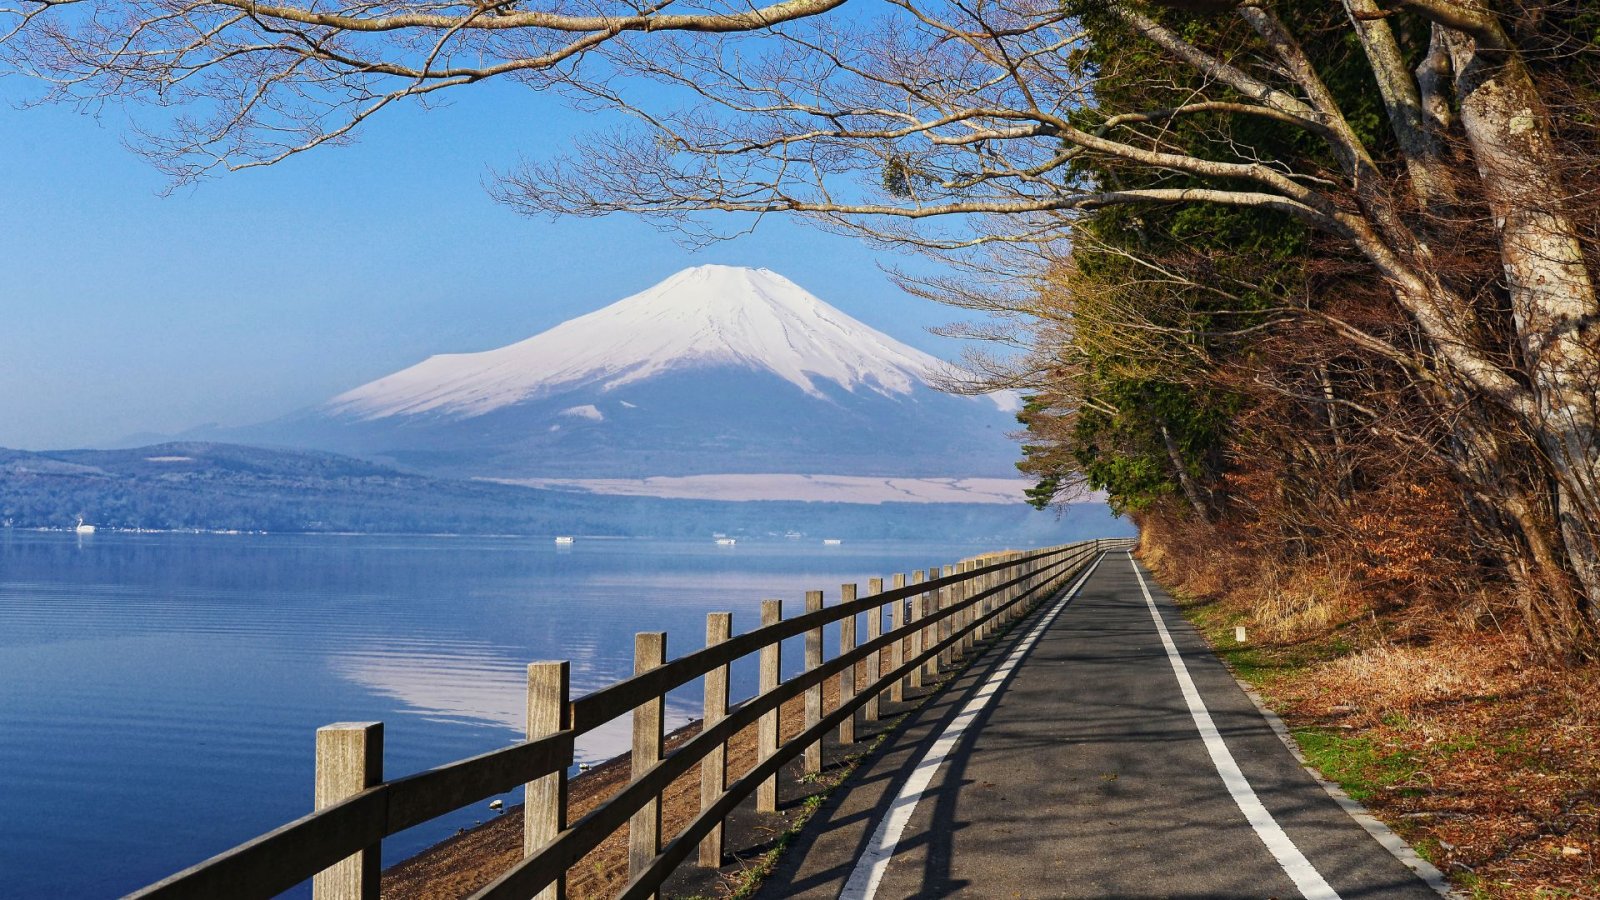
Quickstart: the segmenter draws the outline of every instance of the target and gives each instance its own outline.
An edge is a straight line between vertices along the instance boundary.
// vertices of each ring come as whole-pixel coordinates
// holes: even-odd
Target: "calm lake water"
[[[522,736],[526,661],[570,658],[575,696],[629,674],[634,631],[667,631],[669,658],[703,646],[705,612],[731,609],[737,634],[757,625],[761,597],[783,598],[786,612],[800,610],[803,590],[825,589],[829,603],[838,602],[838,585],[954,561],[989,545],[866,543],[824,547],[818,539],[743,541],[731,549],[710,543],[581,539],[570,549],[528,538],[58,534],[0,532],[0,892],[9,897],[103,897],[137,888],[310,810],[314,729],[335,720],[383,720],[386,776],[395,777],[508,744]],[[397,861],[492,813],[485,804],[393,837],[385,844],[385,862]],[[579,745],[579,760],[605,759],[627,748],[626,723],[618,722]],[[669,697],[670,728],[698,715],[697,688]],[[754,693],[754,660],[733,671],[735,699]],[[785,648],[787,668],[798,666],[798,650]]]

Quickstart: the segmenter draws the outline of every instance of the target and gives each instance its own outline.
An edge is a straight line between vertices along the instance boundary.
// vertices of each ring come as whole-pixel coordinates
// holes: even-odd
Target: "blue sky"
[[[873,326],[948,359],[961,347],[923,330],[956,317],[954,311],[905,296],[877,267],[890,258],[855,241],[769,218],[754,234],[694,253],[651,225],[630,217],[554,221],[521,217],[490,200],[484,187],[493,169],[564,149],[591,124],[556,101],[507,84],[468,88],[442,109],[405,108],[372,121],[355,147],[325,149],[271,168],[234,173],[161,198],[166,178],[124,147],[126,116],[113,107],[92,118],[65,108],[16,109],[29,87],[13,79],[0,81],[0,318],[0,446],[29,449],[88,446],[143,432],[170,433],[204,423],[243,424],[271,419],[437,353],[479,350],[512,342],[639,290],[686,266],[710,262],[770,267]]]

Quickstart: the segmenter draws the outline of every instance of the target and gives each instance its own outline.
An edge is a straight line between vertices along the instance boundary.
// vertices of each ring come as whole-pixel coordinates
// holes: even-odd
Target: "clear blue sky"
[[[27,450],[88,446],[143,432],[172,433],[203,423],[244,424],[274,418],[437,353],[479,350],[506,344],[635,292],[686,266],[712,262],[773,268],[870,325],[948,359],[961,348],[923,329],[955,318],[954,311],[905,296],[878,269],[886,257],[856,242],[771,218],[754,234],[692,254],[670,235],[632,217],[554,221],[523,218],[490,200],[484,188],[492,169],[566,148],[589,124],[556,101],[507,84],[470,87],[443,109],[406,108],[374,120],[354,148],[327,148],[271,168],[228,174],[163,199],[164,177],[126,148],[124,111],[104,108],[96,120],[65,108],[14,109],[30,87],[12,78],[0,84],[0,443]]]

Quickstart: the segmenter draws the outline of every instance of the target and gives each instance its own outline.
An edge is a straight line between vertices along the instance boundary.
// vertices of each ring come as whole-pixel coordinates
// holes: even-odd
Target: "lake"
[[[382,720],[385,724],[385,775],[396,777],[517,741],[523,733],[525,664],[539,659],[569,659],[574,697],[631,673],[633,633],[667,630],[669,658],[703,646],[705,612],[731,609],[736,634],[756,627],[762,597],[783,598],[786,614],[801,610],[802,591],[820,589],[836,604],[840,584],[948,563],[992,545],[857,543],[823,547],[820,536],[737,543],[579,539],[570,548],[531,538],[139,534],[51,534],[0,530],[0,866],[7,897],[104,897],[131,891],[310,810],[314,730],[336,720]],[[484,803],[387,840],[384,861],[393,863],[492,813]],[[596,761],[627,750],[625,721],[580,743],[578,761]],[[668,697],[669,728],[699,716],[699,690],[687,688]],[[733,668],[735,700],[755,691],[754,659]],[[797,670],[800,653],[786,646],[786,669]]]

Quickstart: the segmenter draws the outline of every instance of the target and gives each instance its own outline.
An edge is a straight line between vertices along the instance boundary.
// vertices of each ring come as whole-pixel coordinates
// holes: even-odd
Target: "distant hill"
[[[951,396],[932,387],[950,368],[935,358],[860,322],[771,270],[702,265],[683,271],[644,291],[519,342],[484,352],[437,355],[284,419],[246,428],[196,430],[194,437],[248,444],[320,449],[375,459],[436,475],[576,479],[763,474],[952,478],[1015,476],[1015,397],[1007,393],[978,397]]]
[[[79,518],[103,528],[187,529],[292,532],[362,532],[696,537],[718,532],[747,536],[779,535],[790,530],[850,539],[957,539],[1039,544],[1132,533],[1130,524],[1112,519],[1103,504],[1081,504],[1061,518],[1020,505],[899,503],[875,504],[676,500],[549,491],[488,482],[430,477],[332,453],[264,449],[217,443],[178,442],[131,449],[42,452],[0,450],[0,524],[18,528],[69,527]]]

